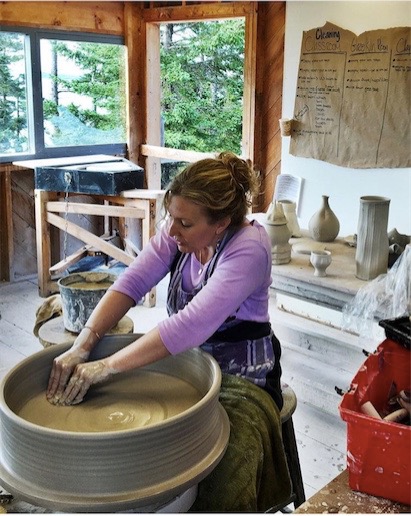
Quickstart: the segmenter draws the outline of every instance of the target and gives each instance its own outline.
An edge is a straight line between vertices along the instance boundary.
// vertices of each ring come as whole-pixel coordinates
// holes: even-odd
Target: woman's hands
[[[46,396],[49,401],[54,404],[58,404],[62,403],[62,397],[65,392],[69,379],[78,364],[86,362],[93,346],[96,342],[96,334],[88,327],[84,327],[76,339],[72,347],[67,351],[54,359],[51,374],[50,374]]]
[[[116,365],[110,368],[106,366],[104,361],[98,361],[105,365],[93,366],[96,362],[85,364],[91,352],[101,337],[120,320],[134,304],[133,299],[121,293],[108,290],[98,304],[89,318],[85,326],[76,339],[71,349],[54,359],[47,390],[47,399],[54,404],[69,404],[81,402],[90,385],[102,381],[112,374]],[[79,368],[81,364],[83,368]]]
[[[66,378],[67,386],[65,382],[62,390],[61,388],[60,390],[61,382],[57,391],[54,395],[47,393],[47,398],[51,403],[59,405],[72,405],[80,403],[83,399],[90,387],[90,386],[104,381],[117,372],[117,371],[109,367],[104,359],[96,361],[77,364],[67,383],[67,376]]]
[[[170,354],[162,341],[158,328],[154,328],[115,353],[101,360],[85,363],[93,346],[89,344],[92,332],[88,332],[83,338],[83,332],[78,336],[72,348],[54,359],[52,370],[47,391],[47,399],[52,403],[58,405],[76,404],[81,402],[91,385],[102,382],[114,374],[145,366],[166,357]]]
[[[54,404],[60,404],[62,396],[65,391],[67,383],[72,373],[77,365],[86,361],[89,355],[89,352],[84,350],[80,347],[73,347],[54,359],[51,374],[50,374],[46,396],[49,401]]]

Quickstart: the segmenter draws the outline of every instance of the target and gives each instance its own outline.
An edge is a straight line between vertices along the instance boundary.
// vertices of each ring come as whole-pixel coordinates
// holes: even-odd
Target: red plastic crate
[[[376,419],[362,413],[360,408],[363,403],[369,400],[381,414],[388,400],[393,380],[399,393],[400,390],[409,390],[411,383],[411,352],[391,339],[387,339],[379,345],[376,352],[368,357],[351,382],[351,390],[344,395],[339,408],[342,419],[347,422],[347,463],[349,475],[349,485],[351,489],[410,505],[411,499],[411,426],[401,423],[394,423]]]

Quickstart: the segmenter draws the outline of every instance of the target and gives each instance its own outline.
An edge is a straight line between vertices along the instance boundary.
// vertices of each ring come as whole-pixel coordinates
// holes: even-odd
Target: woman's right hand
[[[46,396],[49,402],[53,404],[59,404],[59,401],[74,370],[77,365],[85,362],[88,358],[89,352],[84,350],[81,346],[76,346],[76,341],[72,348],[54,359],[51,373],[49,379]]]

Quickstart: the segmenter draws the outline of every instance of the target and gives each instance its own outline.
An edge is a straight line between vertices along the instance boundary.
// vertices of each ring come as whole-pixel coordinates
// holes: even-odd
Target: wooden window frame
[[[242,157],[254,161],[254,129],[255,107],[256,63],[257,31],[257,2],[234,2],[233,3],[203,4],[188,6],[166,7],[152,8],[143,10],[143,19],[145,27],[146,69],[146,83],[145,87],[146,95],[146,117],[145,143],[140,146],[139,153],[145,160],[144,167],[146,171],[147,187],[151,189],[161,189],[161,173],[160,162],[161,158],[192,162],[205,157],[215,156],[215,153],[205,153],[168,148],[161,146],[160,122],[161,90],[159,78],[161,74],[160,69],[160,24],[171,22],[205,21],[245,17],[245,46],[244,69],[243,114],[242,145]]]
[[[96,34],[88,32],[80,32],[44,29],[35,27],[15,26],[5,26],[0,27],[1,32],[14,33],[24,35],[27,42],[27,51],[25,51],[26,76],[25,80],[28,94],[27,109],[29,122],[27,127],[30,143],[29,149],[25,152],[5,154],[0,154],[0,163],[7,163],[33,159],[43,159],[90,154],[125,154],[127,142],[109,143],[99,143],[84,145],[65,145],[47,146],[45,142],[44,113],[42,91],[42,69],[40,55],[40,46],[41,40],[54,40],[82,43],[98,43],[125,46],[124,37],[120,35],[106,34]]]

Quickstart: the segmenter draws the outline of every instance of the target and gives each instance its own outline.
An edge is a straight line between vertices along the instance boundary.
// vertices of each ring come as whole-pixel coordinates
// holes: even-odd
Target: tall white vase
[[[279,202],[282,206],[285,217],[287,221],[287,225],[291,233],[291,237],[302,237],[301,232],[297,216],[296,209],[296,202],[289,200],[280,200]]]
[[[374,279],[379,275],[387,272],[388,267],[389,247],[389,243],[387,230],[390,199],[385,197],[375,196],[364,196],[360,198],[360,208],[357,235],[357,245],[355,258],[356,262],[356,274],[357,278],[368,281]]]
[[[277,265],[286,264],[291,261],[291,246],[289,242],[291,235],[281,204],[277,201],[273,201],[267,213],[264,226],[271,240],[271,246],[272,264]]]

